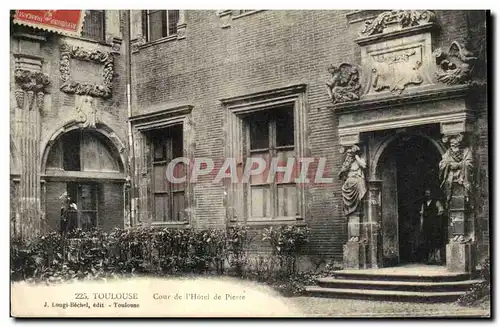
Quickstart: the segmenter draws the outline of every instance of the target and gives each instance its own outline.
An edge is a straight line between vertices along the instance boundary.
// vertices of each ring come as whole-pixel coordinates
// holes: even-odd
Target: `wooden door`
[[[397,177],[397,165],[395,155],[389,150],[380,166],[381,170],[382,188],[382,192],[381,196],[382,200],[382,227],[383,257],[383,266],[391,266],[399,264],[399,248],[398,225],[398,200]]]

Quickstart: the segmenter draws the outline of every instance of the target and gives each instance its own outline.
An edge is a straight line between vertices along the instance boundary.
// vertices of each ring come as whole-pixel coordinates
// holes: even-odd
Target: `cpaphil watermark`
[[[334,177],[332,177],[332,168],[325,157],[284,158],[280,157],[269,158],[257,157],[250,157],[243,160],[239,160],[235,158],[228,158],[221,160],[215,160],[211,158],[197,158],[191,159],[184,157],[178,157],[169,162],[166,168],[166,178],[169,183],[176,184],[189,182],[194,183],[200,182],[223,183],[265,184],[278,183],[285,184],[290,183],[311,185],[326,184],[330,184],[334,183]]]

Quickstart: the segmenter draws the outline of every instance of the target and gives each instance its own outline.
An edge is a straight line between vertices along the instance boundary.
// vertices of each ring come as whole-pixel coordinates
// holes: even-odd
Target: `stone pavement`
[[[340,318],[347,317],[351,318],[362,317],[379,317],[396,318],[403,317],[407,318],[414,317],[482,317],[486,318],[490,316],[489,305],[486,304],[478,307],[462,307],[452,303],[434,303],[436,304],[401,302],[356,300],[327,298],[301,297],[287,298],[286,301],[301,311],[304,317],[333,317]]]

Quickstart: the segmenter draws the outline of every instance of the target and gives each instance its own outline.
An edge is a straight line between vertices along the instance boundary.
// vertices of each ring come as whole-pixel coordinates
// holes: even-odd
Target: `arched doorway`
[[[73,126],[62,133],[54,136],[53,141],[49,143],[43,157],[45,209],[46,222],[45,231],[64,231],[68,232],[77,228],[86,230],[94,228],[110,229],[124,226],[124,218],[125,198],[124,187],[126,179],[125,168],[120,152],[113,141],[98,127],[94,129],[82,128],[78,126]]]
[[[432,198],[442,200],[439,184],[439,162],[441,158],[441,153],[435,141],[422,135],[402,133],[390,139],[384,148],[377,163],[377,174],[382,182],[381,198],[382,202],[382,226],[383,266],[391,266],[399,264],[422,262],[428,262],[421,244],[424,237],[420,212],[424,201],[424,194],[426,189],[432,190]],[[440,252],[440,261],[444,261],[444,245],[446,237],[446,225],[443,218],[439,223],[439,235],[442,245]]]

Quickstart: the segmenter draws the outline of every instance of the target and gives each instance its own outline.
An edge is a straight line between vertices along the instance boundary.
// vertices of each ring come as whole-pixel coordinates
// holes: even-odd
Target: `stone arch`
[[[119,161],[120,169],[124,174],[128,175],[129,169],[127,162],[126,149],[125,145],[110,127],[101,123],[97,123],[94,127],[90,128],[83,122],[72,121],[72,122],[66,124],[53,133],[43,148],[44,149],[41,162],[41,172],[45,172],[47,167],[46,166],[48,158],[53,146],[62,135],[75,130],[84,130],[99,134],[105,138],[108,141],[116,155],[116,159]]]
[[[371,168],[370,179],[377,180],[379,176],[379,165],[380,159],[382,155],[388,147],[391,144],[395,141],[401,138],[402,134],[395,134],[389,136],[382,141],[380,143],[376,148],[374,154],[372,161],[370,165]],[[409,136],[416,136],[424,138],[431,142],[436,148],[440,155],[444,154],[446,150],[442,142],[435,139],[426,134],[415,131],[416,132],[407,133],[403,134]]]

